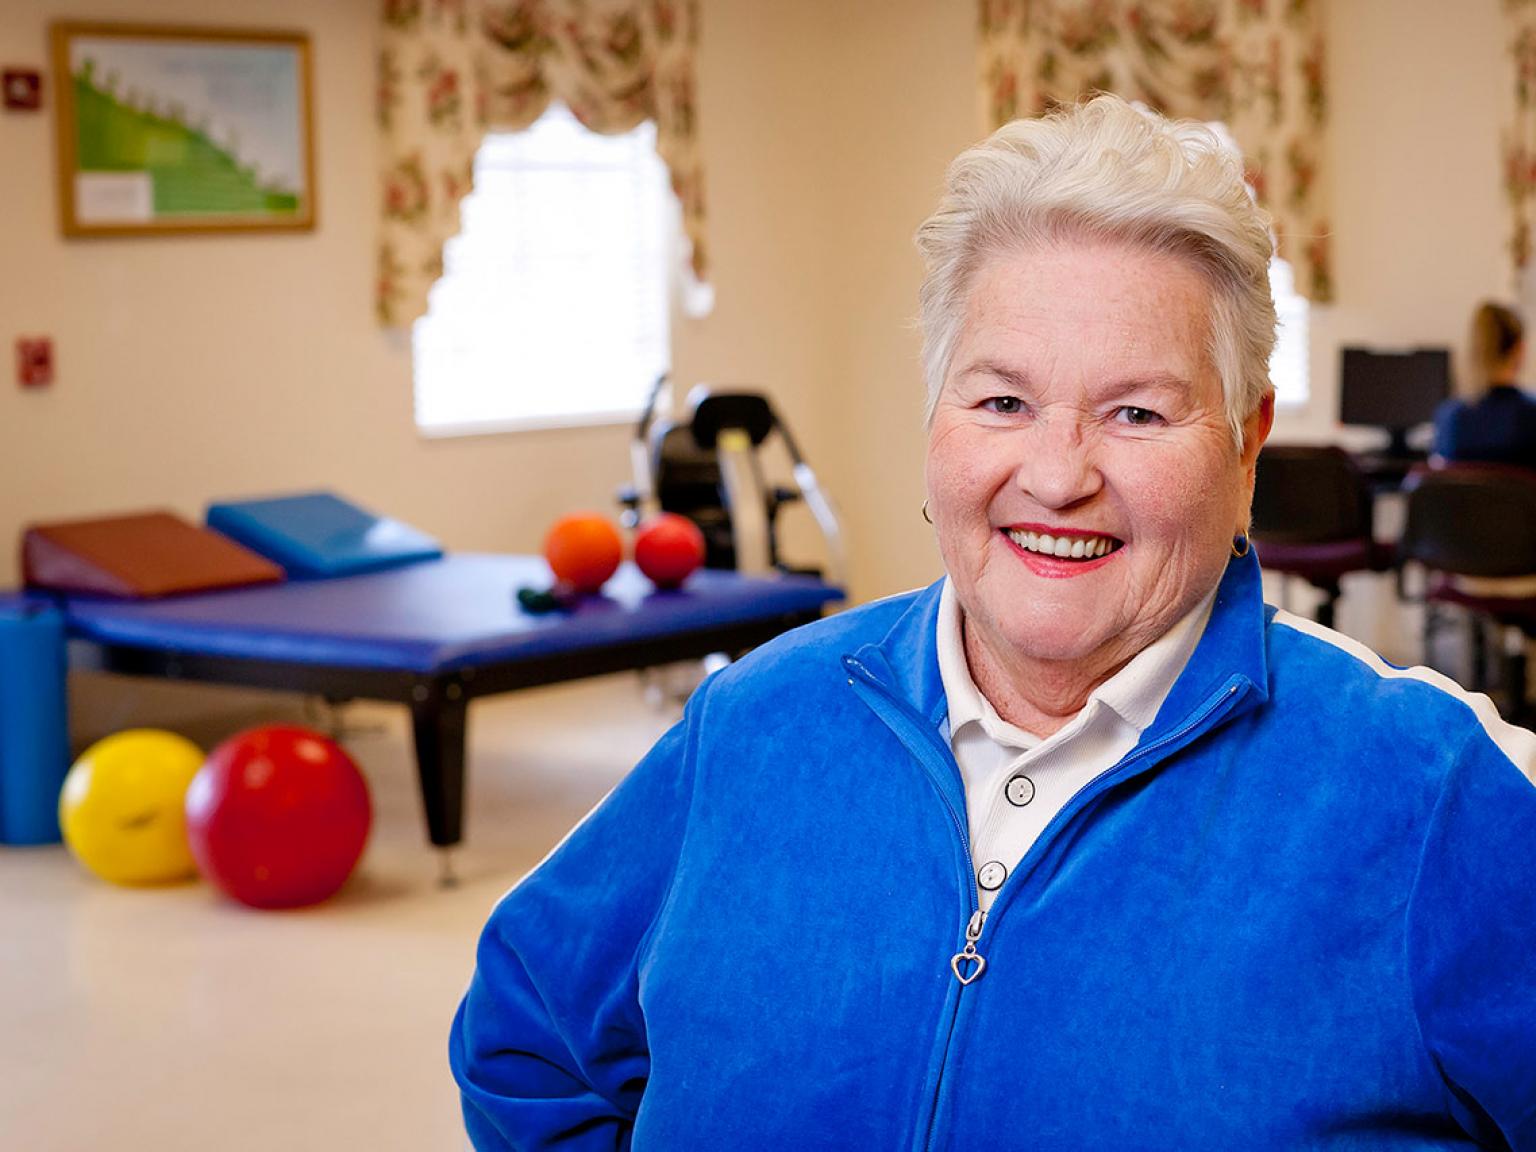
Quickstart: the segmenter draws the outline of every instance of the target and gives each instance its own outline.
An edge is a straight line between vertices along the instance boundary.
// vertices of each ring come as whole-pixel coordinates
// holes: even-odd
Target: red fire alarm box
[[[17,340],[17,377],[19,385],[24,388],[38,388],[52,385],[54,378],[52,340],[47,337],[22,337]]]
[[[3,92],[3,106],[8,109],[28,111],[35,111],[41,107],[41,75],[37,70],[27,69],[6,68],[0,74],[0,92]]]

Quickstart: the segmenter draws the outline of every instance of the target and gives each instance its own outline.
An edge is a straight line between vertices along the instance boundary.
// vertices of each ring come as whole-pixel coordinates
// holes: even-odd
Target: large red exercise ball
[[[544,541],[544,556],[557,579],[580,592],[596,592],[617,570],[623,555],[623,541],[615,524],[604,516],[593,513],[574,513],[561,518],[551,527]]]
[[[705,557],[705,541],[702,532],[692,520],[678,514],[662,512],[650,517],[640,525],[634,540],[634,559],[637,566],[658,588],[676,588],[702,564]]]
[[[199,746],[172,732],[137,728],[112,735],[93,744],[78,757],[66,776],[59,798],[59,818],[64,841],[75,858],[97,876],[116,884],[133,885],[163,884],[193,878],[197,872],[183,816],[185,795],[204,758]]]
[[[346,881],[362,853],[371,824],[371,806],[366,781],[348,754],[329,738],[298,726],[270,725],[239,733],[215,747],[193,780],[186,796],[187,825],[192,849],[202,874],[234,899],[256,908],[288,908],[316,903],[334,894]]]

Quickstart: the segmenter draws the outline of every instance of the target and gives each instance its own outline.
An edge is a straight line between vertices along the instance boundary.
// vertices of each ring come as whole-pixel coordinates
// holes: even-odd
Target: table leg
[[[426,684],[411,705],[418,773],[431,844],[440,848],[452,847],[461,841],[466,745],[467,701],[458,682]]]

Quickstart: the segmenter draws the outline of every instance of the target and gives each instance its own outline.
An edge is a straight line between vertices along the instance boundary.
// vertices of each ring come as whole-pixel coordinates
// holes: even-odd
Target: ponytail
[[[1507,307],[1493,302],[1485,302],[1479,306],[1473,317],[1470,340],[1471,359],[1478,382],[1482,388],[1487,388],[1500,368],[1507,362],[1511,354],[1523,340],[1524,325],[1518,313]]]

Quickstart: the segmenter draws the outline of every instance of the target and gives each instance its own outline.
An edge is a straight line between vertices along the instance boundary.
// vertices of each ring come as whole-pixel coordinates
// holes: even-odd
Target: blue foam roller
[[[208,526],[282,566],[291,578],[310,579],[351,575],[387,569],[442,557],[443,551],[438,541],[401,522],[374,514],[326,491],[284,497],[215,503],[208,508],[206,519]]]
[[[52,844],[62,839],[58,819],[59,794],[69,767],[65,632],[62,614],[51,607],[0,608],[0,841],[9,844]]]

